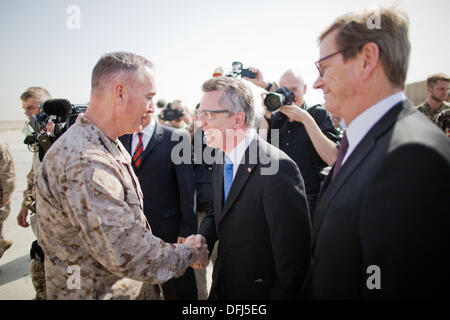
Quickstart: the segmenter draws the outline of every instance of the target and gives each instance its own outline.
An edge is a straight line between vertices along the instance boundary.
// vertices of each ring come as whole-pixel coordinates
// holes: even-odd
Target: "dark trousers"
[[[189,266],[181,277],[174,278],[162,284],[162,288],[164,295],[165,300],[198,300],[198,293],[196,284],[196,280],[194,270]]]

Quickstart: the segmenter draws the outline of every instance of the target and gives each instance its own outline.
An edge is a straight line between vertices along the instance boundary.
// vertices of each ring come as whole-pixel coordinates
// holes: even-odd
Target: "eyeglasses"
[[[220,109],[222,110],[196,110],[195,113],[196,118],[200,119],[201,120],[209,120],[213,119],[213,115],[215,114],[224,113],[232,113],[231,111],[224,109]]]
[[[38,105],[32,105],[28,106],[22,106],[23,109],[27,111],[30,111],[38,109],[40,106]]]
[[[341,50],[335,52],[331,54],[326,56],[315,62],[315,64],[319,72],[320,77],[323,77],[324,73],[324,72],[320,66],[320,63],[327,59],[332,57],[336,55],[344,52],[350,49],[354,48],[356,47],[348,47]]]

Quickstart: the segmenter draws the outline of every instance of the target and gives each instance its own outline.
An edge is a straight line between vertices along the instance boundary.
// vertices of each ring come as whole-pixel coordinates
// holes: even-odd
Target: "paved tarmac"
[[[10,124],[0,123],[0,139],[8,143],[10,151],[14,159],[16,175],[16,187],[11,200],[11,211],[3,227],[3,234],[4,238],[13,242],[13,244],[10,249],[6,251],[0,261],[0,300],[29,300],[35,298],[35,293],[30,276],[30,264],[31,260],[29,254],[31,243],[36,239],[30,227],[26,228],[20,227],[17,223],[16,217],[20,209],[23,197],[23,192],[26,187],[26,176],[31,167],[32,154],[23,143],[24,136],[19,127],[20,123]]]

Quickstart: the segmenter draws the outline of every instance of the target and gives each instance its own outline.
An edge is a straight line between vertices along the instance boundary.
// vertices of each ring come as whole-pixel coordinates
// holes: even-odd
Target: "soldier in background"
[[[31,226],[34,234],[38,239],[38,232],[36,216],[36,207],[35,202],[36,198],[35,191],[35,175],[41,164],[37,150],[33,155],[31,171],[27,174],[27,187],[23,194],[23,200],[21,208],[17,217],[18,224],[25,228]],[[39,245],[36,239],[32,244],[30,252],[31,261],[30,270],[30,274],[33,285],[36,291],[36,300],[46,300],[46,294],[44,260],[44,255],[42,250]],[[52,98],[49,92],[44,87],[30,87],[24,91],[20,97],[26,118],[30,121],[31,116],[40,114],[39,106],[47,100]],[[28,122],[23,131],[27,135],[32,133],[32,129]],[[50,121],[46,129],[53,134],[54,124]],[[30,223],[28,223],[27,218],[30,212]]]
[[[427,89],[428,99],[418,106],[419,111],[423,113],[432,121],[436,123],[437,118],[438,114],[445,110],[450,108],[450,106],[445,102],[448,97],[450,89],[450,78],[444,74],[437,74],[431,75],[427,78]]]
[[[12,242],[4,239],[3,237],[2,230],[3,224],[6,220],[9,214],[10,210],[10,198],[14,190],[15,186],[15,173],[13,159],[8,149],[8,145],[2,141],[0,141],[0,258],[2,257],[4,252],[12,246]]]

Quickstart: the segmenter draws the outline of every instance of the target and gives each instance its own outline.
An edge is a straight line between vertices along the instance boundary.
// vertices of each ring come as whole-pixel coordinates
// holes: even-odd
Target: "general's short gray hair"
[[[145,66],[152,68],[153,64],[147,59],[134,53],[124,52],[112,52],[103,55],[96,64],[92,72],[91,87],[92,92],[96,91],[100,91],[103,89],[104,83],[116,75],[122,72],[130,74],[134,73],[141,67]]]
[[[245,125],[248,127],[252,126],[254,117],[254,100],[252,92],[249,86],[242,80],[230,77],[214,77],[203,83],[202,88],[203,92],[220,91],[221,95],[219,99],[220,104],[232,113],[243,112],[245,116]]]

